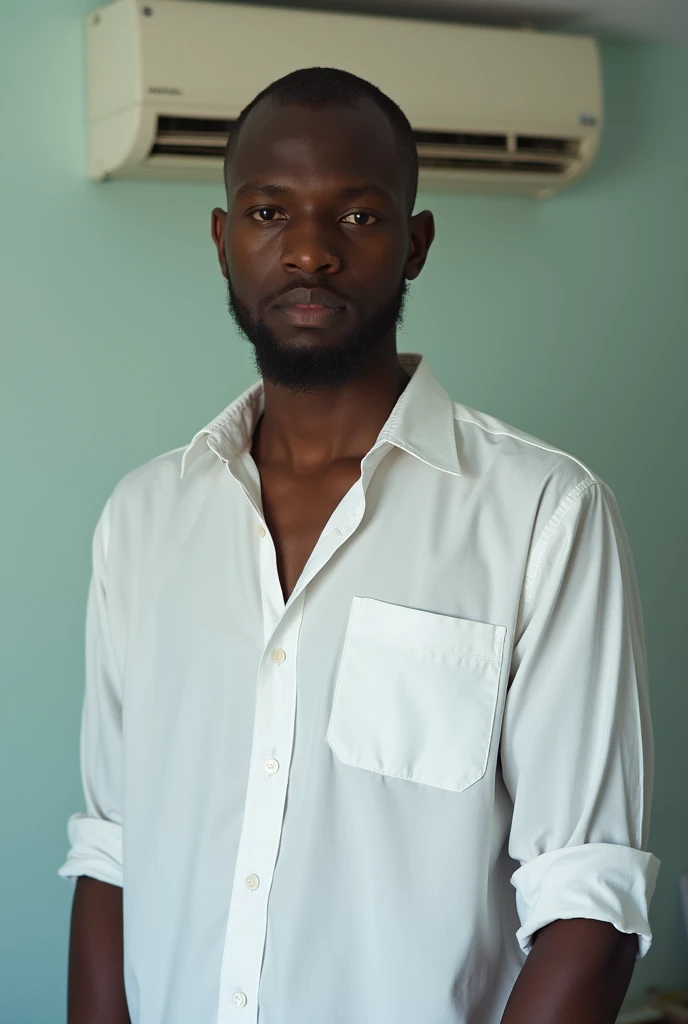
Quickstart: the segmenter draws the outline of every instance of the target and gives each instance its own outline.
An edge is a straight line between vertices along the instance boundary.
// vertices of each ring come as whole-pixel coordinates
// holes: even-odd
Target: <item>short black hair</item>
[[[228,178],[228,170],[236,148],[241,129],[249,113],[262,100],[268,98],[281,106],[294,105],[315,109],[329,106],[354,107],[363,102],[370,102],[379,109],[391,125],[405,171],[408,209],[410,215],[415,203],[418,185],[418,156],[412,128],[405,114],[393,100],[372,83],[352,73],[339,69],[323,67],[311,67],[296,70],[271,83],[256,96],[241,112],[229,137],[225,153],[224,171],[226,183]]]

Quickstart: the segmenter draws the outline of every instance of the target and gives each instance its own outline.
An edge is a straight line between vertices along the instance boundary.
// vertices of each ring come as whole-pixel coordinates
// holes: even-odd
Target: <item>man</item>
[[[227,212],[213,211],[212,230],[233,316],[254,347],[261,380],[182,449],[163,456],[123,479],[108,502],[95,534],[82,747],[87,813],[70,819],[71,852],[61,874],[78,879],[73,908],[69,988],[69,1024],[457,1024],[611,1024],[634,966],[651,942],[647,911],[658,864],[645,849],[651,753],[641,619],[631,559],[613,495],[578,461],[481,413],[453,404],[423,359],[396,353],[395,335],[409,281],[421,274],[435,230],[430,212],[414,213],[418,163],[408,120],[391,100],[368,83],[342,71],[314,68],[295,72],[272,84],[243,111],[226,153]]]

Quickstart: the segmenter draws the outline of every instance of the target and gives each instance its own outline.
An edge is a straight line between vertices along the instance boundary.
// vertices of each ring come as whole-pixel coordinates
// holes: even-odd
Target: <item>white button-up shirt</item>
[[[256,384],[181,450],[162,455],[118,484],[96,529],[87,626],[87,676],[80,750],[87,811],[69,819],[70,853],[60,873],[123,885],[126,992],[135,1024],[497,1024],[535,932],[557,918],[592,917],[639,936],[641,955],[649,945],[648,907],[658,862],[645,851],[652,756],[642,626],[631,556],[614,498],[604,483],[575,459],[484,414],[453,404],[424,361],[404,356],[411,380],[361,467],[361,475],[331,516],[286,604],[277,573],[275,548],[262,514],[259,476],[249,444],[263,405],[262,386]]]

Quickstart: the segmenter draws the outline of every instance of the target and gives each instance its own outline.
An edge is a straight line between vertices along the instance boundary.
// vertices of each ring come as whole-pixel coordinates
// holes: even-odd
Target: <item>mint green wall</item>
[[[54,874],[66,850],[65,818],[81,806],[77,751],[82,682],[82,635],[91,530],[111,487],[125,471],[161,451],[182,444],[253,378],[247,348],[232,332],[208,236],[209,211],[221,194],[212,187],[172,184],[90,184],[85,180],[81,18],[88,0],[25,0],[0,10],[0,404],[2,451],[0,601],[0,790],[0,1020],[5,1024],[54,1024],[62,1020],[70,888]],[[657,737],[657,780],[652,847],[665,863],[655,907],[656,946],[636,973],[635,992],[648,983],[684,984],[688,953],[678,909],[676,878],[688,862],[686,762],[688,703],[683,645],[686,628],[686,458],[679,417],[688,378],[688,138],[684,103],[688,94],[688,50],[613,44],[604,47],[609,122],[600,161],[584,185],[545,206],[518,200],[425,197],[438,216],[438,238],[424,275],[414,286],[402,346],[425,351],[454,395],[569,450],[593,466],[617,492],[634,548],[646,613]]]

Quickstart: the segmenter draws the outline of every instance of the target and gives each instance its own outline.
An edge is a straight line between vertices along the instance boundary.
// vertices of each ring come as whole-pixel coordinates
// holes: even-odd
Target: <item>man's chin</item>
[[[287,332],[274,333],[270,343],[278,350],[286,352],[320,352],[325,353],[339,350],[342,351],[356,346],[358,335],[349,331],[345,333],[339,330],[300,328],[296,327]],[[265,339],[248,337],[254,347],[263,343]]]
[[[258,371],[263,378],[281,387],[302,392],[320,388],[336,388],[355,377],[364,367],[370,352],[359,335],[327,338],[324,331],[314,331],[300,330],[286,338],[273,337],[262,334],[248,336],[253,346]]]

